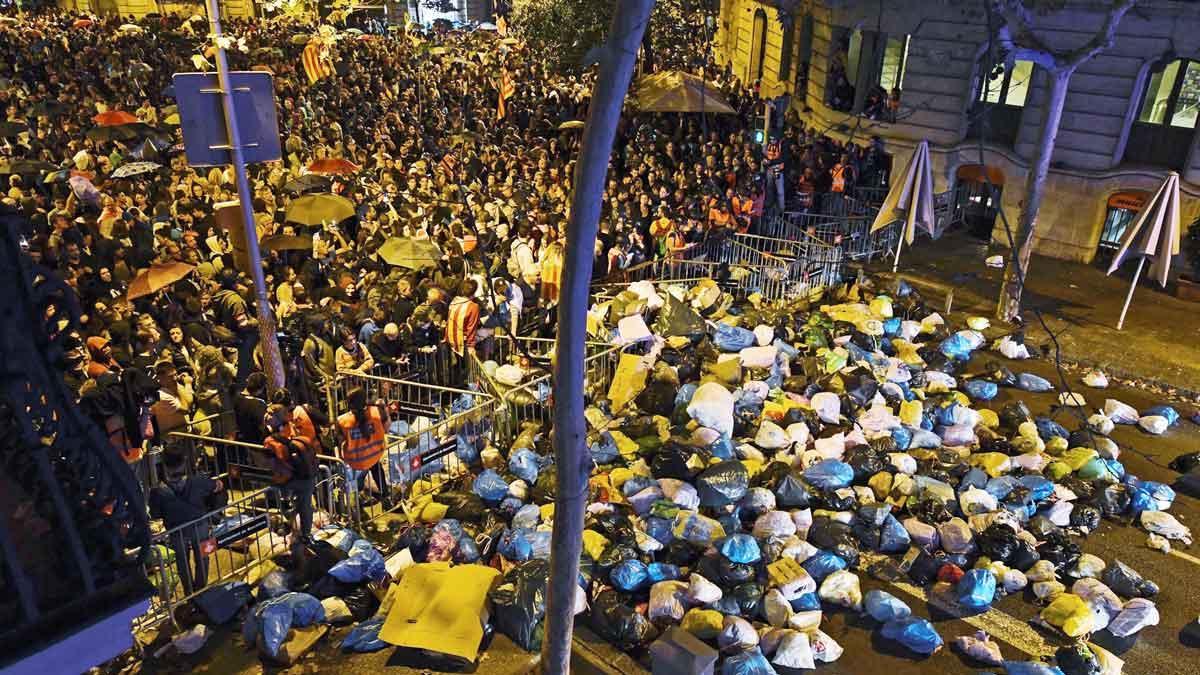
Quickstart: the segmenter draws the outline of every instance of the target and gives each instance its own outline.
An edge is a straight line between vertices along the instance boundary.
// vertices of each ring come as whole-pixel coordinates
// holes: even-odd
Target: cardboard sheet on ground
[[[655,326],[657,332],[665,337],[690,335],[704,332],[706,328],[705,320],[686,304],[668,293],[663,309],[659,313]]]
[[[483,634],[483,622],[487,619],[486,595],[500,571],[481,565],[461,565],[450,567],[448,563],[427,563],[415,565],[406,570],[397,590],[394,603],[378,635],[388,644],[437,652],[475,661]]]
[[[613,411],[620,411],[643,390],[650,369],[644,365],[645,360],[642,356],[634,354],[622,354],[615,374],[608,392],[608,398],[611,402]]]

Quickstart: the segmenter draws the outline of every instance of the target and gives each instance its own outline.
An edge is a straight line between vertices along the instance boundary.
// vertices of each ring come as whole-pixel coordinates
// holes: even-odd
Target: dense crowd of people
[[[31,258],[57,271],[78,294],[83,326],[68,364],[67,380],[128,461],[179,428],[264,443],[300,403],[321,401],[321,390],[339,371],[406,373],[437,355],[458,363],[491,334],[552,332],[579,131],[567,123],[586,119],[591,75],[549,72],[520,39],[483,31],[335,31],[287,21],[227,22],[231,68],[267,70],[274,76],[284,160],[249,167],[258,239],[289,244],[264,247],[264,269],[289,371],[289,391],[271,399],[262,369],[253,289],[236,253],[237,238],[218,224],[220,205],[237,197],[231,168],[190,168],[184,156],[171,74],[209,67],[205,22],[167,16],[134,22],[52,13],[0,24],[0,101],[5,111],[0,159],[9,180],[3,208],[27,217],[19,235]],[[755,89],[710,63],[707,70],[737,115],[628,113],[620,122],[595,252],[594,277],[599,278],[730,231],[746,231],[772,209],[829,209],[856,185],[884,182],[888,161],[878,144],[843,144],[781,115],[766,147],[754,142]],[[131,299],[130,285],[149,268],[180,263],[190,266],[180,280]],[[315,36],[329,44],[333,74],[310,83],[300,53]],[[296,201],[314,193],[336,194],[354,207],[345,217],[318,218]],[[432,253],[390,264],[383,248],[397,239]],[[309,426],[341,426],[349,445],[357,428],[372,433],[361,408],[358,419],[309,421]],[[137,121],[109,126],[99,121],[124,111]],[[496,108],[504,82],[513,84],[502,116]],[[308,170],[322,162],[339,166],[333,174]],[[158,164],[126,176],[135,161]],[[211,422],[223,413],[233,424]]]

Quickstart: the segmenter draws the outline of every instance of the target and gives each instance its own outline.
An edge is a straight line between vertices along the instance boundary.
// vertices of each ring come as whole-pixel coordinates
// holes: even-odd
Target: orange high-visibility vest
[[[385,429],[381,413],[377,407],[369,406],[366,411],[369,419],[368,433],[364,435],[362,427],[352,411],[337,417],[337,424],[342,429],[344,440],[342,459],[354,470],[369,470],[378,463],[385,450]]]
[[[297,405],[292,412],[292,419],[291,423],[294,431],[294,435],[300,436],[309,439],[317,439],[317,434],[315,425],[302,405]]]
[[[845,168],[843,165],[839,164],[832,169],[832,192],[844,192],[845,184],[845,177],[844,179]]]

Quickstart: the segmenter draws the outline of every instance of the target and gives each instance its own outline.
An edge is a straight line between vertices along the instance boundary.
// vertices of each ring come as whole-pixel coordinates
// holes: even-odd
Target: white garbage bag
[[[758,644],[759,638],[758,633],[748,621],[738,616],[725,615],[722,631],[718,636],[718,645],[721,651],[739,651],[754,647]]]
[[[1165,417],[1157,415],[1141,416],[1138,421],[1138,426],[1149,434],[1160,435],[1166,432],[1169,426],[1169,421]]]
[[[839,659],[845,650],[836,641],[821,630],[817,629],[809,633],[810,644],[815,660],[825,663],[832,663]]]
[[[341,598],[335,596],[331,596],[321,600],[321,604],[324,609],[326,622],[332,624],[338,624],[349,623],[353,621],[353,616],[345,601]]]
[[[760,324],[754,328],[753,333],[754,333],[758,346],[766,346],[772,344],[774,337],[774,329],[769,326]]]
[[[1117,637],[1126,637],[1137,633],[1146,627],[1158,625],[1160,616],[1155,603],[1150,600],[1142,598],[1135,598],[1126,602],[1119,614],[1109,623],[1108,630]]]
[[[814,657],[808,634],[797,631],[790,631],[780,642],[771,663],[780,667],[796,669],[816,669]]]
[[[1184,542],[1185,546],[1189,546],[1193,543],[1190,529],[1185,526],[1169,513],[1160,511],[1142,511],[1140,518],[1140,522],[1143,528],[1152,533],[1160,535],[1171,540],[1179,540]]]
[[[821,421],[831,424],[837,424],[840,417],[840,410],[841,404],[838,395],[830,392],[820,392],[811,397],[810,404],[818,416]]]
[[[862,595],[860,581],[857,575],[847,570],[842,569],[830,574],[821,584],[818,595],[821,600],[840,606],[860,611],[862,604]]]
[[[803,449],[807,446],[811,436],[811,432],[806,424],[802,423],[793,423],[788,426],[786,431],[792,443],[796,445],[798,449]]]
[[[818,610],[795,612],[791,617],[788,624],[789,628],[807,633],[816,630],[819,626],[822,620],[822,612]]]
[[[970,658],[989,665],[999,665],[1004,661],[999,645],[991,639],[985,631],[979,631],[972,635],[966,635],[956,638],[953,644],[957,649]]]
[[[1115,424],[1123,424],[1132,425],[1137,423],[1140,416],[1135,408],[1118,400],[1109,398],[1105,400],[1103,411],[1106,416]]]
[[[754,444],[760,448],[769,450],[787,447],[791,442],[786,432],[777,424],[770,420],[763,420],[759,427],[754,439]]]
[[[787,538],[796,534],[796,526],[789,513],[776,510],[761,514],[755,521],[752,532],[755,538],[764,540],[772,538]]]
[[[989,493],[976,487],[971,487],[959,494],[959,504],[963,513],[968,516],[973,515],[994,512],[998,507],[998,503],[995,497]]]
[[[1102,389],[1108,387],[1109,383],[1107,376],[1103,371],[1094,369],[1088,371],[1082,378],[1083,383],[1089,387]]]
[[[1105,561],[1097,556],[1089,553],[1084,553],[1079,558],[1074,568],[1070,573],[1073,576],[1080,579],[1089,578],[1099,579],[1106,566]]]
[[[773,627],[779,628],[786,626],[794,613],[790,603],[778,589],[769,589],[763,598],[763,609],[764,615],[768,623]]]
[[[520,385],[524,377],[524,372],[520,367],[513,364],[505,364],[497,368],[494,376],[497,381],[505,385],[512,386]]]
[[[698,387],[686,409],[689,416],[699,424],[717,431],[724,435],[731,436],[733,431],[734,409],[734,400],[732,394],[723,386],[714,382],[707,382]]]
[[[1022,360],[1029,359],[1030,355],[1026,346],[1016,342],[1009,336],[1005,336],[994,344],[994,348],[1007,358],[1014,360]]]
[[[779,349],[773,345],[762,346],[750,347],[741,350],[738,354],[742,366],[748,368],[770,368],[774,363]]]
[[[686,596],[690,604],[700,606],[705,606],[713,604],[721,600],[723,593],[722,589],[706,578],[696,573],[691,573],[688,579],[688,587]]]
[[[1102,413],[1097,413],[1092,415],[1088,419],[1088,424],[1092,431],[1103,435],[1107,435],[1111,433],[1115,426],[1113,421],[1106,415]]]
[[[680,581],[661,581],[651,586],[647,615],[650,620],[665,619],[673,623],[681,622],[685,612],[685,601],[690,584]]]

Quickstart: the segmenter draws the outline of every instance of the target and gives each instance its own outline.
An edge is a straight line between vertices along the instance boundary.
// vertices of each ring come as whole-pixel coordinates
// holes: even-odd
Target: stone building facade
[[[1024,183],[1043,121],[1048,78],[1040,68],[1020,60],[1011,67],[988,63],[989,30],[982,0],[813,0],[798,3],[788,26],[781,22],[776,3],[753,0],[722,0],[714,51],[744,82],[760,81],[764,92],[791,94],[791,107],[807,123],[838,137],[880,137],[901,168],[921,138],[930,140],[937,186],[981,236],[1006,241],[999,209],[1015,227],[1024,195]],[[1144,0],[1120,23],[1114,46],[1080,67],[1071,79],[1040,214],[1036,252],[1086,263],[1104,257],[1169,170],[1180,173],[1185,227],[1200,214],[1200,4],[1162,0]],[[1037,33],[1054,48],[1073,48],[1088,42],[1106,17],[1094,9],[1098,4],[1068,1],[1064,10],[1037,17]],[[1002,186],[999,204],[989,204],[982,176]]]

